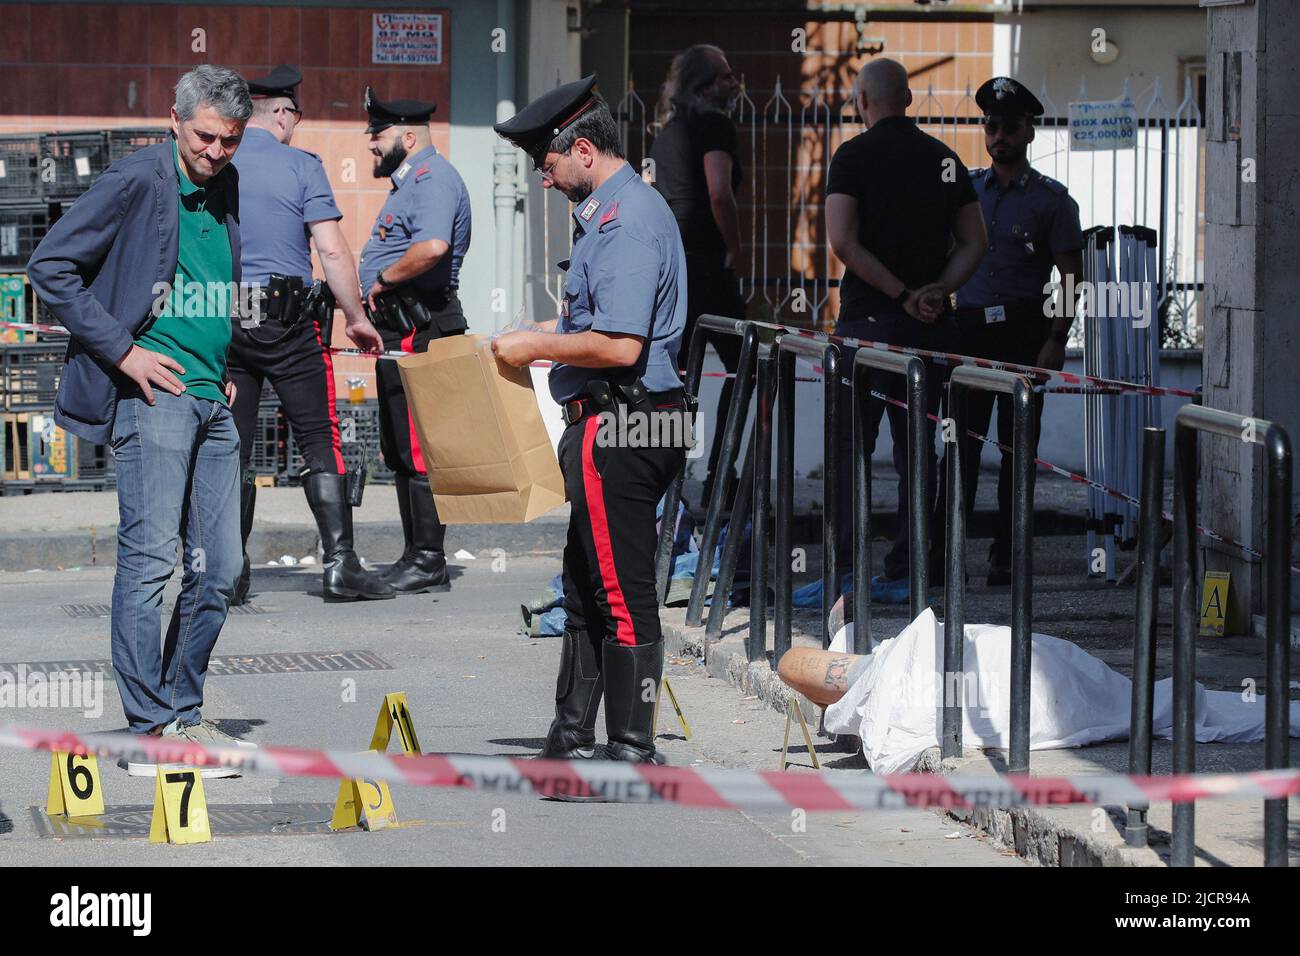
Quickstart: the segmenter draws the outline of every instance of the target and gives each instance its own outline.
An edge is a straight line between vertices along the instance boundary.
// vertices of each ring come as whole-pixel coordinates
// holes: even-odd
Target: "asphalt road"
[[[315,805],[306,818],[321,822],[337,791],[333,781],[259,776],[204,782],[216,839],[198,846],[150,845],[143,837],[44,837],[32,808],[44,806],[49,769],[48,754],[0,750],[0,865],[31,865],[340,864],[539,865],[1025,865],[981,836],[925,810],[807,815],[803,827],[795,814],[684,809],[673,806],[562,804],[524,796],[392,786],[401,827],[378,832],[222,834],[217,811],[226,805]],[[457,562],[453,591],[372,604],[323,605],[317,569],[256,569],[252,613],[231,614],[217,647],[217,656],[370,651],[390,668],[346,672],[298,670],[209,677],[204,714],[256,742],[360,750],[366,748],[383,694],[406,691],[423,750],[519,755],[535,753],[550,721],[559,639],[528,639],[518,634],[519,607],[558,571],[558,557],[510,557],[494,572],[491,559]],[[111,599],[112,571],[100,570],[0,574],[0,663],[108,659],[108,618],[99,616]],[[661,747],[673,764],[775,768],[784,719],[688,662],[675,661],[667,668],[694,734],[687,742],[670,711],[661,715]],[[112,679],[104,681],[103,715],[93,719],[71,709],[0,707],[0,722],[67,728],[81,732],[125,727]],[[105,759],[100,770],[109,808],[152,803],[153,780],[131,777]],[[826,761],[853,764],[847,755],[827,752]],[[791,747],[794,761],[809,765],[802,747]],[[179,582],[178,574],[167,591],[169,604]]]

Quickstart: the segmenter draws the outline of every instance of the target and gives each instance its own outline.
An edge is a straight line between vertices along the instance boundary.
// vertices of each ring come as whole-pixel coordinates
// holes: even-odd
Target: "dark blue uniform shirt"
[[[644,183],[631,166],[626,164],[573,210],[575,225],[572,259],[568,261],[559,333],[570,333],[591,330],[639,335],[647,341],[633,370],[651,392],[681,388],[676,363],[687,311],[685,255],[678,226],[666,201],[653,187]],[[585,393],[589,379],[611,379],[617,370],[554,364],[548,381],[553,398],[562,403]]]
[[[312,283],[312,267],[308,240],[310,223],[342,218],[320,158],[314,154],[279,142],[271,132],[257,127],[248,127],[233,161],[240,173],[241,255],[243,281],[265,285],[270,273],[302,277],[305,284]]]
[[[972,276],[957,292],[958,308],[979,308],[1043,300],[1054,263],[1054,255],[1082,250],[1085,243],[1080,226],[1078,206],[1064,185],[1029,168],[1004,188],[1000,188],[994,168],[970,170],[971,181],[980,201],[989,238],[989,250]]]
[[[414,243],[442,239],[450,249],[434,266],[411,281],[416,288],[434,292],[458,285],[460,265],[469,247],[471,230],[470,202],[466,186],[456,169],[432,145],[408,157],[391,176],[392,189],[375,222],[371,235],[362,252],[359,274],[363,296],[370,290],[379,271],[398,261]]]

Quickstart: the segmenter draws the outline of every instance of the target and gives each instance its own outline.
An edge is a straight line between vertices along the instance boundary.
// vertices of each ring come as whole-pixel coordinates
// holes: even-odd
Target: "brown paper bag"
[[[528,522],[565,503],[563,479],[538,406],[528,369],[511,367],[495,359],[488,338],[467,334],[434,339],[425,352],[397,360],[441,521],[448,524],[483,524]]]

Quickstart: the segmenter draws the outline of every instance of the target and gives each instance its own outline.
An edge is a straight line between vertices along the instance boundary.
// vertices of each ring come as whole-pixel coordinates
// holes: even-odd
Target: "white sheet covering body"
[[[868,763],[876,773],[907,772],[927,748],[938,745],[945,691],[938,673],[943,661],[943,626],[928,608],[896,637],[874,646],[870,664],[841,700],[825,710],[826,730],[859,735]],[[1128,738],[1132,681],[1067,640],[1033,633],[1030,706],[1030,750],[1045,750]],[[963,703],[963,743],[966,748],[1005,748],[1009,746],[1010,627],[967,623],[965,630],[964,678],[951,689]],[[1195,684],[1196,736],[1199,742],[1243,743],[1264,739],[1264,696],[1246,700],[1236,691],[1208,691],[1199,683]],[[1165,678],[1154,685],[1153,735],[1168,738],[1172,736],[1172,682]],[[852,644],[852,622],[838,632],[830,649],[843,651]],[[1300,737],[1300,705],[1290,703],[1290,736]]]

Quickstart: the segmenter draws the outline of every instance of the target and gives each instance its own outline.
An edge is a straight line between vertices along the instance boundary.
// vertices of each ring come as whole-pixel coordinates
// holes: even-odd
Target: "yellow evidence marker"
[[[346,829],[359,826],[369,832],[396,826],[398,822],[395,807],[386,781],[363,778],[342,781],[330,826],[332,830]]]
[[[421,755],[422,751],[413,724],[405,692],[394,692],[386,695],[377,718],[376,726],[368,749],[386,752],[391,742],[392,729],[397,726],[402,753],[406,755]]]
[[[48,792],[45,810],[47,815],[84,816],[104,814],[104,804],[96,756],[57,752],[52,752]]]
[[[360,826],[370,831],[397,825],[397,816],[388,785],[383,780],[351,779],[341,781],[330,826],[334,830]],[[420,755],[422,751],[414,727],[405,692],[396,692],[385,695],[379,712],[368,752],[387,752],[395,727],[398,733],[398,742],[404,755]]]
[[[1231,573],[1224,571],[1206,571],[1204,579],[1199,635],[1222,637],[1229,634],[1237,634],[1243,631],[1230,603],[1231,591]]]
[[[675,711],[682,728],[684,738],[689,741],[692,737],[692,733],[676,696],[668,679],[663,677],[660,685],[662,690],[667,691],[670,702]],[[659,694],[656,698],[652,718],[652,739],[658,738],[657,728],[660,702],[663,696]]]
[[[212,837],[210,829],[205,795],[200,772],[197,768],[168,765],[159,765],[149,837],[151,843],[166,842],[181,844],[210,842]]]

